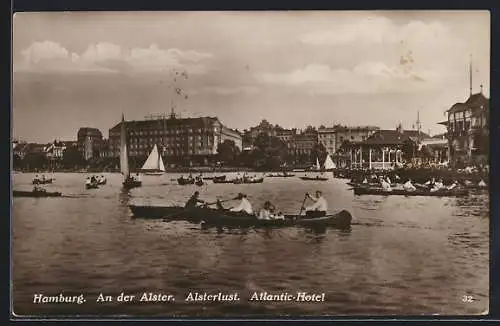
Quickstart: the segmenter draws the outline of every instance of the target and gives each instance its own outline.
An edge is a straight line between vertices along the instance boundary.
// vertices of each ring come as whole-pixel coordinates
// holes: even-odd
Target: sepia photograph
[[[239,11],[19,12],[14,14],[12,46],[11,259],[11,318],[147,317],[152,318],[252,318],[366,316],[483,316],[489,313],[490,219],[489,196],[490,11],[395,11]]]

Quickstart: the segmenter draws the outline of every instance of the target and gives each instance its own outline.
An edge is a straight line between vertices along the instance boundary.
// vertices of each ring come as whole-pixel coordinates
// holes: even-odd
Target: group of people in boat
[[[224,208],[221,201],[218,200],[214,203],[209,203],[199,198],[200,193],[197,191],[189,198],[184,207],[188,209],[198,207],[198,203],[205,207],[216,204],[218,210],[223,210],[235,213],[242,213],[250,215],[255,215],[258,219],[265,220],[281,220],[285,219],[284,214],[276,208],[276,206],[269,201],[266,201],[260,209],[256,213],[246,195],[247,194],[241,193],[233,199],[240,200],[239,204],[231,208]],[[328,208],[327,202],[323,196],[322,191],[316,190],[314,197],[307,193],[305,199],[309,199],[313,203],[310,205],[305,207],[301,207],[301,212],[305,211],[303,218],[314,218],[326,216]]]
[[[38,182],[42,183],[42,184],[52,180],[51,178],[45,178],[47,177],[43,174],[40,176],[37,174],[33,180],[34,182]]]
[[[394,176],[396,182],[392,183],[389,176],[383,175],[376,176],[376,175],[369,176],[370,180],[369,182],[366,176],[361,183],[366,185],[371,184],[377,184],[385,191],[391,192],[395,184],[401,185],[398,181],[402,179],[397,175]],[[435,192],[441,190],[452,190],[459,186],[458,180],[454,180],[449,186],[445,186],[442,178],[436,180],[434,176],[430,179],[422,185],[418,185],[420,189],[425,190],[425,189],[431,192]],[[402,185],[402,188],[406,191],[411,192],[417,190],[417,187],[413,183],[412,179],[408,178]],[[478,183],[478,187],[487,187],[486,183],[482,180]]]
[[[86,185],[104,184],[105,184],[107,180],[106,179],[104,175],[98,176],[93,175],[89,177],[87,177],[86,181]]]
[[[198,183],[202,183],[203,181],[203,177],[201,173],[197,176],[195,177],[190,173],[188,177],[186,179],[182,174],[180,178],[180,179],[187,180],[191,182]]]

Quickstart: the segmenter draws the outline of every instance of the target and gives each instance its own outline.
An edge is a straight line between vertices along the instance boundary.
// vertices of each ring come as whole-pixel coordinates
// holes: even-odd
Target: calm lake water
[[[13,310],[18,315],[97,315],[184,316],[369,315],[457,315],[486,313],[489,305],[489,206],[487,194],[473,194],[466,198],[354,196],[344,180],[334,179],[324,182],[303,181],[298,178],[266,178],[262,184],[237,185],[208,183],[204,186],[179,186],[173,179],[180,175],[143,176],[143,187],[123,193],[120,174],[106,174],[109,182],[99,189],[85,190],[84,183],[87,174],[55,174],[56,182],[46,187],[50,191],[60,191],[75,198],[13,198],[12,219]],[[230,198],[240,192],[246,193],[256,209],[268,198],[286,213],[298,214],[305,192],[323,191],[332,212],[347,209],[354,216],[351,231],[329,229],[324,233],[316,233],[303,229],[217,231],[202,230],[199,226],[182,222],[164,222],[160,220],[132,219],[127,204],[183,204],[195,190],[199,190],[203,199]],[[255,292],[271,293],[295,292],[325,293],[325,302],[311,303],[283,302],[252,302],[248,299]],[[136,302],[128,303],[115,301],[120,292],[141,296],[143,292],[173,294],[176,301],[169,303]],[[200,303],[183,301],[190,292],[209,293],[238,293],[241,300],[237,302],[214,302]],[[68,295],[84,295],[86,302],[82,304],[55,303],[33,304],[34,294],[55,295]],[[13,189],[30,191],[33,174],[13,174]],[[95,302],[100,293],[115,297],[113,302]]]

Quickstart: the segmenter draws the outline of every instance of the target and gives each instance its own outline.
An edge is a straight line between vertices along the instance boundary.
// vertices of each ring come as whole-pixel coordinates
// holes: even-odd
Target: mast
[[[469,90],[470,94],[469,94],[471,97],[472,93],[472,54],[470,54],[469,71]]]

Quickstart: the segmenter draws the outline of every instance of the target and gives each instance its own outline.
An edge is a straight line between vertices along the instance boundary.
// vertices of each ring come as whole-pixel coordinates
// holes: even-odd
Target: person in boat
[[[321,191],[317,190],[315,194],[315,197],[312,197],[308,192],[305,197],[313,201],[313,204],[309,206],[303,208],[306,212],[306,218],[312,218],[326,216],[328,208],[327,202],[323,196]]]
[[[38,185],[35,185],[33,189],[33,192],[46,192],[46,189]]]
[[[416,189],[416,188],[412,183],[411,179],[408,179],[406,183],[404,183],[403,188],[405,191],[409,191],[409,192],[417,190]]]
[[[206,202],[200,199],[199,198],[199,193],[200,192],[196,191],[195,192],[186,203],[184,207],[187,208],[195,208],[199,202],[204,204]]]
[[[380,179],[380,183],[383,190],[388,192],[392,191],[391,185],[382,177]]]
[[[444,188],[443,180],[441,178],[439,181],[435,182],[433,187],[430,190],[431,192],[435,192],[440,190]]]
[[[387,183],[390,185],[392,184],[391,180],[388,175],[386,178]]]
[[[87,177],[86,181],[86,185],[88,185],[92,184],[92,181],[90,177]]]
[[[239,193],[236,199],[237,199],[241,200],[240,204],[237,206],[230,209],[231,212],[244,212],[248,214],[253,214],[253,211],[252,206],[248,200],[246,194],[240,193]]]
[[[425,183],[423,184],[427,186],[428,186],[429,189],[432,189],[434,186],[436,182],[435,178],[433,176],[433,178]]]
[[[368,182],[368,181],[365,177],[362,182],[363,184],[367,184]]]
[[[447,190],[451,190],[455,189],[458,185],[458,181],[455,180],[450,186],[446,187]]]
[[[103,176],[105,175],[101,175],[100,180],[100,182],[105,182],[106,180],[107,179]]]
[[[272,211],[274,210],[274,206],[272,205],[270,201],[266,201],[261,209],[260,209],[259,213],[258,218],[262,220],[270,220],[272,217]]]
[[[482,178],[478,184],[478,187],[486,187],[487,186],[483,179]]]

